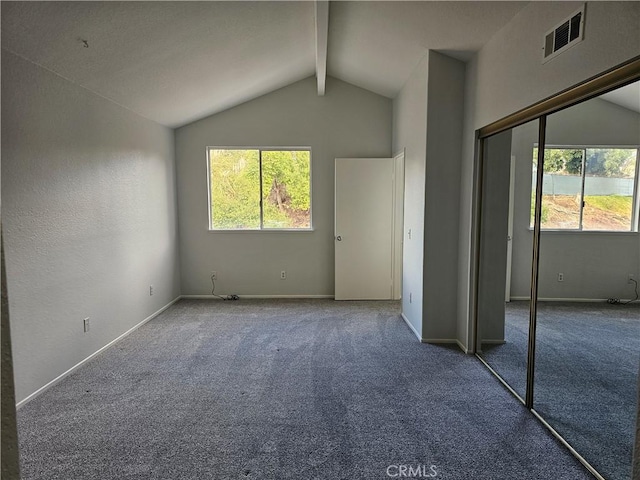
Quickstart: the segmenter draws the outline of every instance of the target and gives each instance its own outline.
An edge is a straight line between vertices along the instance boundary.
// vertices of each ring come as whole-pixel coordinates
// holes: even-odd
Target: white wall
[[[176,152],[180,230],[180,251],[183,294],[199,295],[211,293],[210,271],[217,271],[216,292],[227,294],[262,295],[334,295],[334,158],[339,157],[391,157],[391,100],[333,78],[328,78],[325,97],[318,97],[314,78],[308,78],[227,111],[206,118],[176,130]],[[314,232],[208,232],[206,146],[310,146],[312,150],[312,214]],[[287,270],[287,280],[280,280],[280,270]]]
[[[405,203],[403,269],[403,313],[420,338],[426,341],[450,341],[456,338],[456,292],[458,279],[457,264],[459,188],[464,88],[464,63],[434,51],[429,51],[417,66],[399,94],[394,100],[393,143],[394,151],[405,149]]]
[[[424,222],[427,122],[427,84],[429,61],[426,55],[417,66],[399,94],[393,101],[393,152],[405,149],[405,184],[404,225],[402,313],[422,339],[424,251]]]
[[[621,298],[633,298],[633,288],[627,284],[627,275],[634,272],[638,278],[640,266],[640,237],[638,233],[574,232],[541,232],[540,248],[539,298],[603,299],[612,297]],[[640,114],[597,98],[550,115],[547,120],[546,145],[640,146]],[[512,286],[511,297],[529,297],[531,268],[532,232],[529,228],[529,217],[531,209],[532,149],[538,138],[537,122],[514,129],[512,153],[516,158],[514,212]],[[561,271],[564,275],[564,282],[558,282],[556,275]]]
[[[468,346],[469,328],[469,271],[470,266],[471,196],[473,181],[473,155],[475,130],[582,81],[638,55],[640,40],[640,2],[591,2],[587,4],[585,40],[545,64],[541,63],[542,38],[545,33],[578,8],[576,2],[531,2],[524,8],[483,47],[467,65],[466,74],[467,85],[465,114],[470,120],[465,123],[461,188],[459,271],[458,339]]]
[[[425,211],[424,254],[424,288],[423,337],[429,341],[453,341],[456,337],[457,288],[458,282],[458,245],[459,229],[458,218],[460,194],[459,189],[462,143],[465,67],[462,62],[434,51],[430,51],[428,76]]]
[[[580,7],[581,3],[573,2],[532,2],[523,9],[484,46],[477,55],[477,100],[475,108],[475,125],[479,128],[569,87],[640,54],[640,2],[607,2],[587,2],[584,40],[545,64],[541,64],[542,54],[541,48],[544,34]]]
[[[2,51],[2,206],[16,386],[16,400],[20,401],[179,296],[179,275],[177,247],[173,132],[169,129],[142,118],[55,75],[10,53]],[[91,329],[83,334],[83,320],[90,316]],[[151,283],[155,289],[154,297],[148,294]]]
[[[458,300],[456,330],[458,340],[464,348],[469,349],[473,344],[471,336],[473,334],[470,316],[473,300],[470,289],[472,260],[474,260],[471,255],[472,241],[472,214],[474,189],[475,167],[474,161],[476,144],[475,137],[475,121],[474,116],[476,100],[477,65],[477,56],[475,56],[466,64],[465,71],[464,112],[463,123],[462,154],[460,176],[459,231],[458,244],[458,281],[457,296]]]

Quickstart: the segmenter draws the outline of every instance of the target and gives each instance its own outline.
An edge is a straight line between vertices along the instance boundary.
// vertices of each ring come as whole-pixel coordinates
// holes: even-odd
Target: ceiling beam
[[[316,72],[318,91],[318,96],[323,96],[325,92],[327,58],[328,36],[329,10],[329,0],[315,0],[315,19],[316,41]]]

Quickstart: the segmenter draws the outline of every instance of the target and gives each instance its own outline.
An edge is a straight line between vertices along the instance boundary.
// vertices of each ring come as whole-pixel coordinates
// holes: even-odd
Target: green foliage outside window
[[[310,150],[209,149],[211,215],[210,224],[212,229],[303,229],[311,227],[310,167]],[[262,186],[262,198],[260,194]]]
[[[636,149],[620,149],[610,148],[606,149],[600,148],[588,148],[586,151],[586,175],[620,178],[633,178],[635,174],[636,153]]]
[[[611,148],[592,148],[582,149],[560,148],[545,148],[544,169],[546,174],[582,175],[582,160],[585,155],[585,174],[590,175],[614,178],[633,178],[635,174],[635,164],[636,160],[635,149]],[[538,147],[533,148],[533,164],[537,166]]]
[[[576,175],[581,175],[582,169],[582,165],[583,149],[550,149],[545,149],[544,164],[545,173],[549,174],[554,173]],[[533,159],[534,165],[537,165],[538,148],[534,148],[533,155]]]

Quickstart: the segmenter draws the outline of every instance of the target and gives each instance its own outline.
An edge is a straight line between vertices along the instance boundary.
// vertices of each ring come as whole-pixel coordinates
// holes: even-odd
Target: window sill
[[[316,231],[314,228],[308,228],[306,229],[207,229],[207,233],[243,233],[241,234],[248,233],[308,233]]]

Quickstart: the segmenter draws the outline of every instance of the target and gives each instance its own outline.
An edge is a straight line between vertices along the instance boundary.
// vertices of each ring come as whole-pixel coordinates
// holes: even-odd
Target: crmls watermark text
[[[400,464],[398,465],[389,465],[386,470],[387,476],[394,478],[406,477],[407,478],[435,478],[438,474],[436,465],[426,465],[422,464],[416,465],[406,465]]]

